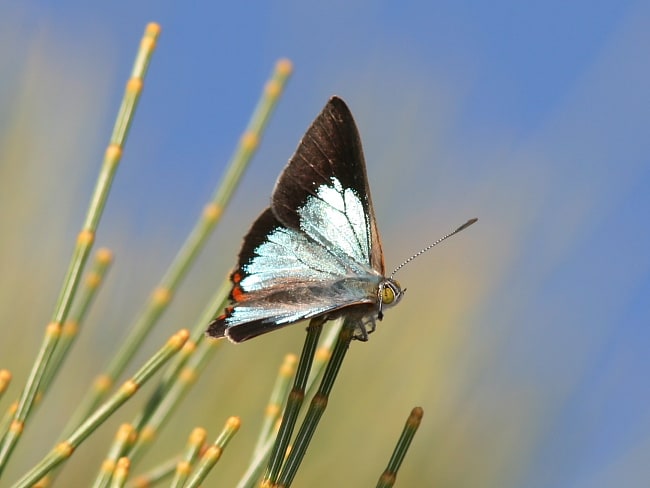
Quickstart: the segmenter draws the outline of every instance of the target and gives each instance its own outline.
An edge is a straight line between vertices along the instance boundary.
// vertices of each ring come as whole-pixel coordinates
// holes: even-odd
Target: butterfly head
[[[379,310],[378,311],[378,319],[382,321],[383,315],[383,307],[390,307],[395,305],[400,301],[406,290],[401,288],[401,286],[398,281],[391,278],[386,278],[379,284],[378,293]]]

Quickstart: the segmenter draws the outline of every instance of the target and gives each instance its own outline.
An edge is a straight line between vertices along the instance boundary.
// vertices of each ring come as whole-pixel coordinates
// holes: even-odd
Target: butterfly
[[[351,112],[343,100],[335,96],[331,98],[306,132],[273,189],[270,205],[255,221],[244,239],[235,270],[231,273],[232,289],[230,295],[231,305],[208,325],[207,334],[216,338],[225,337],[237,343],[303,320],[317,318],[332,320],[343,315],[354,316],[356,325],[355,338],[366,342],[377,321],[382,319],[384,309],[396,305],[405,294],[398,281],[385,275],[384,259],[370,194],[360,136]],[[446,237],[469,225],[471,221]]]

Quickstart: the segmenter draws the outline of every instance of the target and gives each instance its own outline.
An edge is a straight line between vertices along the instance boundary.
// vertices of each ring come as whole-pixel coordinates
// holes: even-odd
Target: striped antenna
[[[390,278],[392,279],[396,272],[414,259],[428,251],[435,246],[439,244],[448,238],[460,232],[476,222],[477,222],[478,218],[472,218],[462,225],[453,231],[445,235],[434,242],[425,248],[421,250],[406,260],[402,263],[391,273]]]

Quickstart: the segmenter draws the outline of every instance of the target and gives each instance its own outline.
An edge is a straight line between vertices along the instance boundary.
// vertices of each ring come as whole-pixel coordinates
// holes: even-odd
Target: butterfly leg
[[[368,341],[368,335],[375,331],[376,326],[376,322],[374,318],[368,318],[370,317],[359,320],[357,323],[353,337],[355,339],[364,342]]]
[[[355,330],[353,337],[353,339],[358,340],[364,342],[368,341],[368,333],[365,328],[362,324],[359,324],[357,328]]]

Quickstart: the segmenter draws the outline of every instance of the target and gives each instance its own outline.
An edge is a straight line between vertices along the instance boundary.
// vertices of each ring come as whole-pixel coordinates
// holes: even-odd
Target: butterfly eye
[[[395,299],[395,292],[391,286],[384,286],[382,289],[382,302],[387,305],[393,303]]]
[[[382,304],[387,305],[394,305],[401,298],[402,292],[401,288],[398,282],[392,279],[390,280],[386,280],[381,288],[381,300]]]

